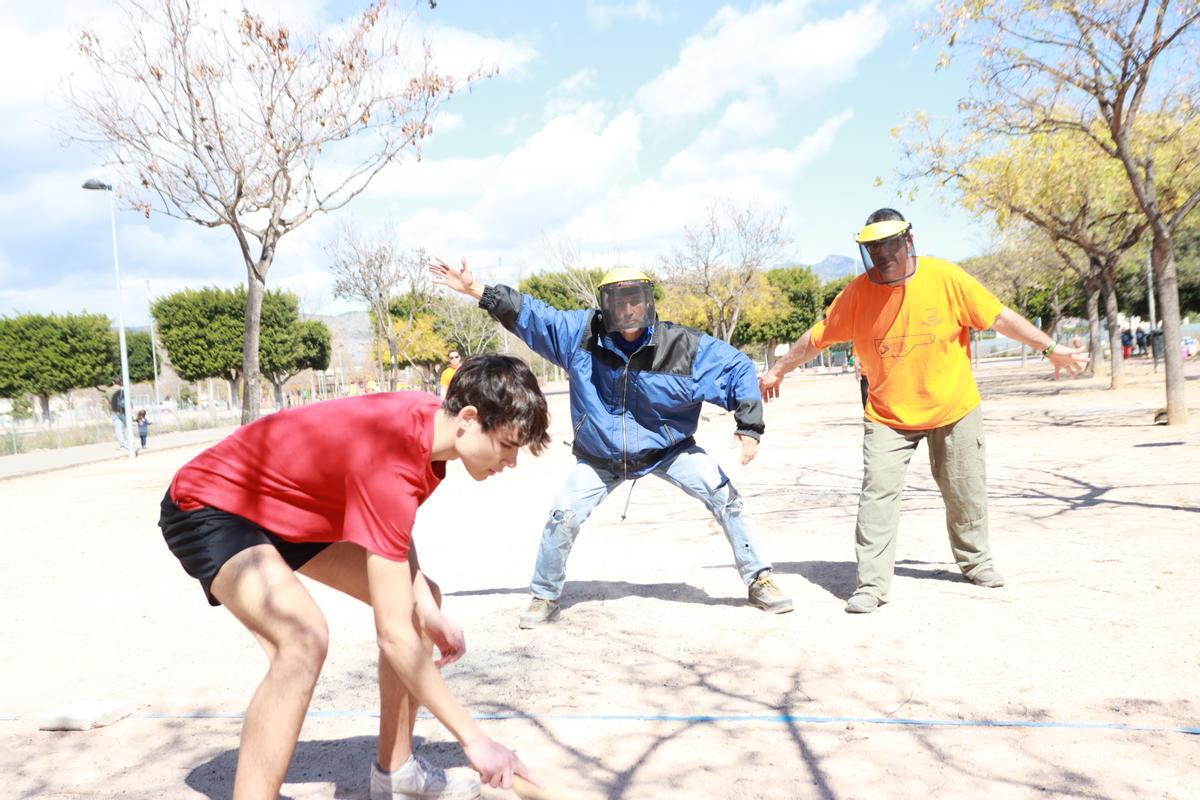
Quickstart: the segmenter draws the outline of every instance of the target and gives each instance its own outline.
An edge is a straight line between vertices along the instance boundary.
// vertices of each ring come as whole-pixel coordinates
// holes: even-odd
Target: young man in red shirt
[[[487,737],[445,685],[437,668],[461,657],[466,650],[463,630],[441,613],[439,587],[422,573],[411,537],[416,510],[445,476],[445,462],[458,459],[476,481],[516,465],[518,448],[528,445],[535,455],[549,443],[547,404],[526,364],[513,356],[487,355],[466,359],[442,400],[419,392],[386,393],[337,400],[280,412],[247,425],[195,458],[177,473],[163,501],[160,523],[166,542],[190,576],[198,579],[211,605],[224,604],[264,647],[271,665],[245,713],[234,790],[234,800],[278,797],[329,642],[325,619],[295,572],[349,594],[373,607],[379,647],[380,723],[378,762],[371,768],[371,800],[402,798],[477,798],[481,778],[490,785],[510,787],[513,774],[530,775],[514,752]],[[412,730],[422,704],[455,735],[479,776],[464,770],[446,773],[412,754]]]

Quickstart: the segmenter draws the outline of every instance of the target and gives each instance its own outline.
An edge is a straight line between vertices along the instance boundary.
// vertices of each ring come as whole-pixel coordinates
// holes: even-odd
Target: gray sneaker
[[[419,755],[413,754],[400,768],[389,773],[382,770],[376,762],[371,765],[369,800],[478,800],[481,795],[481,786],[478,774],[468,768],[444,770],[431,764]]]
[[[772,571],[764,569],[749,587],[748,596],[750,604],[769,613],[780,614],[792,611],[794,607],[791,599],[784,595],[773,579]]]
[[[560,603],[556,600],[548,600],[534,596],[529,606],[520,616],[519,623],[519,629],[529,629],[550,623],[557,617],[560,611]]]
[[[968,580],[976,585],[988,588],[999,588],[1004,586],[1005,582],[1003,576],[990,566],[980,570],[973,575],[967,576]]]
[[[875,611],[880,607],[881,603],[879,599],[873,595],[861,592],[858,592],[851,596],[845,608],[846,613],[854,613],[858,614],[871,613]]]

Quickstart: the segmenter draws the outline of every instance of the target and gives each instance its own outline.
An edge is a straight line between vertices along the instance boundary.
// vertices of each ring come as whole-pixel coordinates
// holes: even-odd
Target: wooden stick
[[[549,786],[539,788],[518,775],[514,775],[512,788],[515,794],[522,800],[583,800],[582,796],[574,792],[559,787]]]

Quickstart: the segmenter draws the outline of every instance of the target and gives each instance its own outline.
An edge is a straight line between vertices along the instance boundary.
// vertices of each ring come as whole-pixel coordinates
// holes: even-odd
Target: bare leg
[[[380,725],[378,747],[378,762],[385,771],[392,771],[400,767],[412,753],[413,732],[419,705],[407,691],[399,677],[381,654],[379,660],[378,674],[380,697]],[[370,600],[366,572],[366,551],[352,543],[336,543],[327,548],[300,569],[301,574],[345,593],[370,605]],[[423,636],[427,650],[432,657],[433,643]],[[436,601],[441,605],[440,591],[431,583]],[[414,625],[420,630],[419,622],[414,619]]]
[[[222,567],[212,585],[212,593],[254,634],[269,655],[270,667],[248,706],[242,730],[234,792],[235,800],[276,798],[282,785],[328,645],[328,632],[324,618],[309,594],[273,546],[261,544],[238,553]]]

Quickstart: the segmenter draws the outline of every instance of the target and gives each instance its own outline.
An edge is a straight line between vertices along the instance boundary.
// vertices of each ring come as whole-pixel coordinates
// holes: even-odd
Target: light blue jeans
[[[566,562],[580,527],[590,514],[625,479],[619,474],[578,461],[569,474],[555,501],[542,535],[535,571],[530,587],[532,594],[543,599],[556,600],[561,596],[566,576]],[[758,540],[751,526],[743,516],[740,496],[715,460],[700,447],[693,445],[657,467],[652,473],[702,501],[720,524],[731,547],[740,576],[746,585],[751,584],[759,572],[772,567],[762,556]]]

